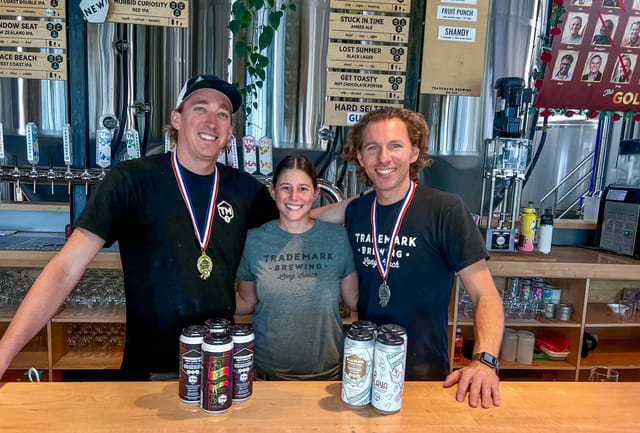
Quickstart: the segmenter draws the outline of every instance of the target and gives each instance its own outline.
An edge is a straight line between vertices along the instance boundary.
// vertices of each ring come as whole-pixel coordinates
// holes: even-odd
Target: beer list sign
[[[630,112],[640,111],[640,4],[640,0],[570,0],[560,6],[555,2],[554,16],[559,17],[551,32],[554,36],[550,51],[544,52],[541,57],[546,66],[539,91],[534,106],[543,109],[569,109]]]

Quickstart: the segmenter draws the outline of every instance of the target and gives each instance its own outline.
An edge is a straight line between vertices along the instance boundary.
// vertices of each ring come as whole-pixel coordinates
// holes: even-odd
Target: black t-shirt
[[[378,290],[382,280],[376,267],[372,241],[371,218],[371,207],[375,194],[368,194],[351,202],[346,209],[346,226],[354,254],[360,289],[359,293],[358,314],[359,319],[371,320],[378,325],[393,323],[403,326],[407,332],[408,342],[406,375],[407,379],[443,379],[449,371],[448,350],[448,308],[456,272],[488,256],[482,237],[468,210],[459,196],[419,185],[399,230],[388,276],[391,297],[386,307],[380,306]],[[393,224],[400,206],[396,203],[388,206],[377,205],[378,237],[378,248],[386,251]]]
[[[106,247],[118,240],[124,274],[126,298],[127,326],[125,350],[122,368],[123,378],[146,379],[149,372],[177,372],[178,360],[179,336],[183,327],[195,324],[203,324],[206,319],[221,317],[232,320],[235,309],[235,276],[243,248],[247,230],[277,217],[278,212],[265,186],[248,174],[220,164],[216,166],[220,174],[219,185],[211,236],[206,252],[213,260],[213,270],[209,279],[202,280],[195,264],[201,252],[187,208],[180,194],[170,161],[170,153],[120,163],[111,170],[95,191],[76,225],[95,233],[106,241]],[[184,177],[195,208],[200,229],[204,223],[213,177],[196,175],[183,168]]]

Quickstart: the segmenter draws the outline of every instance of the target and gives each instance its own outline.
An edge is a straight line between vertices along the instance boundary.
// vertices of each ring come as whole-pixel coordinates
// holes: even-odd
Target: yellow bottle
[[[537,218],[536,210],[533,206],[533,202],[529,201],[528,207],[522,209],[520,217],[520,234],[518,242],[518,250],[525,252],[534,252],[534,241],[536,232]]]

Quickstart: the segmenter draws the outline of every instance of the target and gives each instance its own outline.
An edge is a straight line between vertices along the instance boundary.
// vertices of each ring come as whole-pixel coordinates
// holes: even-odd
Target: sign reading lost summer
[[[338,43],[330,42],[328,49],[327,63],[330,68],[355,69],[362,69],[380,71],[406,71],[407,53],[407,48],[404,46],[396,46],[364,44]]]
[[[66,49],[66,33],[64,27],[64,22],[55,22],[16,20],[0,20],[0,46],[7,47],[51,48],[52,49]]]
[[[66,55],[62,54],[31,52],[0,51],[0,77],[21,78],[56,80],[66,80],[67,75],[66,66]]]
[[[421,93],[468,96],[480,96],[482,84],[488,10],[489,0],[441,0],[427,2],[426,10],[421,83]]]
[[[8,16],[38,17],[43,18],[66,18],[66,0],[0,0],[0,15]]]
[[[338,0],[331,0],[330,5],[331,9],[341,9],[359,11],[384,12],[401,13],[407,14],[410,13],[411,4],[411,0],[399,0],[395,1],[389,0],[370,0],[366,1]]]
[[[409,17],[404,17],[377,15],[347,14],[330,13],[330,26],[329,37],[337,39],[388,42],[407,42],[409,33]]]
[[[112,3],[107,17],[107,21],[120,23],[187,28],[189,17],[189,0],[183,0],[179,1],[171,0],[164,1],[158,0],[111,0]]]

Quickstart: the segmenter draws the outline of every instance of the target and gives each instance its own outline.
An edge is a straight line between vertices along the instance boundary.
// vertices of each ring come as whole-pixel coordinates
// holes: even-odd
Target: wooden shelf
[[[67,304],[52,318],[52,322],[80,323],[84,322],[99,323],[125,323],[126,319],[126,310],[125,305],[97,305],[90,308],[84,305],[76,306]]]
[[[53,365],[53,370],[96,370],[119,369],[122,361],[122,351],[105,352],[75,351],[69,351]]]
[[[17,310],[17,306],[13,306],[2,305],[4,306],[0,306],[0,323],[5,322],[10,322],[15,314]]]
[[[612,312],[606,303],[589,303],[587,306],[587,314],[585,324],[588,327],[640,327],[640,313],[636,313],[634,319],[630,321],[624,321],[622,320]]]
[[[599,342],[597,348],[589,352],[587,357],[581,359],[580,370],[589,369],[594,366],[602,366],[620,369],[640,369],[640,345],[637,340],[607,340]]]
[[[19,352],[10,364],[9,369],[28,369],[32,367],[39,369],[48,369],[48,353],[45,347],[43,351],[31,352],[32,351],[27,352],[23,351]]]

